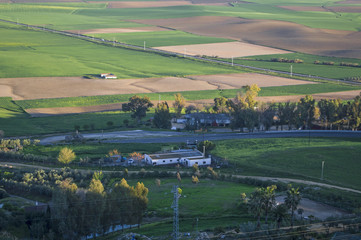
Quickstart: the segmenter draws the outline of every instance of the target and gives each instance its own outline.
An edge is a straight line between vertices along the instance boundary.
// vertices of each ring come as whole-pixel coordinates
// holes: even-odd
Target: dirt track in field
[[[216,56],[223,58],[240,57],[261,55],[276,54],[280,54],[291,53],[291,52],[278,49],[261,46],[242,42],[227,42],[223,43],[198,44],[188,45],[169,46],[163,47],[156,47],[156,49],[159,49],[174,52],[181,53],[185,53],[193,56],[197,55]]]
[[[158,19],[134,20],[134,22],[159,26],[168,27],[196,34],[215,37],[222,37],[237,40],[243,42],[289,50],[292,51],[303,52],[311,54],[342,57],[361,58],[361,32],[320,29],[311,28],[295,23],[271,20],[265,20],[245,19],[233,17],[213,16],[201,16],[197,17],[170,19]]]
[[[139,93],[162,92],[208,90],[241,88],[244,85],[257,84],[261,87],[305,84],[310,82],[252,73],[241,73],[239,74],[228,74],[210,75],[190,76],[185,78],[175,77],[152,78],[134,79],[117,79],[113,80],[99,79],[87,79],[80,77],[45,77],[23,78],[4,78],[0,79],[0,97],[5,96],[13,97],[14,100],[71,97],[120,94]]]
[[[109,28],[95,29],[75,30],[68,30],[68,32],[83,34],[93,34],[112,33],[124,33],[143,32],[162,31],[169,31],[169,29],[163,28],[162,27],[150,26],[151,27],[147,27],[127,28]]]
[[[323,12],[327,11],[336,12],[355,13],[361,13],[361,6],[333,6],[327,7],[309,6],[279,6],[279,7],[290,10],[297,11],[319,11]]]

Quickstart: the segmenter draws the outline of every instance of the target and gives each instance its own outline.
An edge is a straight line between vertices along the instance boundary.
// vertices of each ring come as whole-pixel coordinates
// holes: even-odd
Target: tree
[[[178,182],[179,185],[181,182],[181,176],[179,172],[178,171],[176,175]]]
[[[155,110],[154,120],[153,121],[154,125],[158,128],[169,129],[171,128],[171,116],[167,102],[163,102],[158,104]]]
[[[262,123],[265,128],[266,132],[267,131],[270,129],[274,122],[274,118],[276,114],[276,108],[275,104],[272,104],[268,106],[262,108],[260,114],[260,123]]]
[[[135,198],[133,202],[134,210],[135,208],[136,218],[136,223],[138,224],[138,228],[139,228],[144,214],[147,208],[148,204],[148,200],[147,196],[149,191],[148,188],[145,187],[143,183],[140,183],[138,182],[135,187],[134,190]]]
[[[196,184],[199,183],[199,180],[197,176],[192,176],[192,183]]]
[[[302,124],[306,129],[310,129],[311,127],[312,121],[314,120],[315,102],[315,101],[311,95],[307,95],[303,98],[301,98],[297,106],[298,118]]]
[[[288,126],[288,129],[291,130],[291,126],[296,123],[296,113],[297,105],[296,103],[292,103],[288,101],[289,102],[283,103],[279,103],[278,105],[278,109],[277,113],[281,126],[285,124],[289,125]]]
[[[285,199],[285,203],[287,207],[291,210],[291,225],[293,228],[294,218],[294,212],[297,208],[297,207],[300,202],[302,197],[301,196],[299,190],[299,188],[295,189],[295,188],[290,187],[287,192],[287,195]]]
[[[61,163],[64,164],[68,164],[73,161],[76,157],[75,153],[69,148],[65,147],[60,150],[57,160]]]
[[[210,151],[212,151],[216,146],[217,145],[213,142],[208,140],[204,140],[206,141],[199,142],[197,146],[197,149],[202,152],[203,152],[205,146],[205,153],[206,155],[210,153]]]
[[[277,224],[277,228],[279,229],[283,221],[289,217],[288,210],[287,206],[284,204],[279,204],[273,209],[272,214],[275,219]]]
[[[190,105],[186,107],[185,113],[188,114],[189,114],[197,110],[196,106],[192,105]]]
[[[177,93],[173,96],[175,97],[175,102],[173,104],[174,109],[175,108],[176,116],[178,119],[181,115],[181,113],[183,109],[185,106],[185,100],[183,96],[179,93]]]
[[[85,223],[86,225],[86,232],[91,233],[95,236],[96,234],[101,232],[102,228],[102,224],[101,222],[103,213],[104,215],[105,205],[105,197],[104,188],[99,178],[101,178],[99,173],[95,173],[91,181],[87,192],[86,193],[85,210],[85,214],[92,217],[86,217]]]
[[[129,157],[133,159],[134,161],[138,162],[139,165],[144,158],[144,155],[140,153],[134,152],[130,154],[129,153]]]
[[[252,193],[251,194],[248,203],[248,208],[251,213],[257,218],[257,229],[261,228],[260,227],[261,216],[264,211],[264,200],[263,202],[264,196],[264,190],[263,192],[262,188],[258,188]]]
[[[145,117],[146,116],[146,112],[150,109],[149,108],[153,106],[153,105],[150,100],[149,97],[145,96],[143,98],[136,95],[132,96],[134,97],[129,98],[129,102],[127,103],[122,104],[122,110],[125,111],[129,111],[133,113],[131,116],[132,118],[137,119],[138,124],[139,123],[141,119]]]
[[[224,113],[228,112],[227,104],[228,100],[228,99],[222,96],[223,97],[215,98],[214,97],[214,102],[213,111],[216,113]]]
[[[276,184],[262,189],[264,192],[264,196],[263,202],[265,217],[265,222],[267,225],[268,221],[268,215],[274,207],[276,205],[275,196],[275,191],[277,188]]]

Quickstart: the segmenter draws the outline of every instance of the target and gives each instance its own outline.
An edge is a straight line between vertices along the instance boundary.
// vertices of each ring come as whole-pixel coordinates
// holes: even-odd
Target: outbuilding
[[[209,157],[205,157],[203,153],[197,150],[191,149],[179,149],[181,150],[176,150],[165,153],[157,153],[148,155],[146,154],[145,153],[144,157],[146,164],[152,165],[154,166],[159,165],[163,165],[180,164],[188,167],[192,167],[194,164],[198,164],[198,166],[206,166],[211,164],[211,158]]]

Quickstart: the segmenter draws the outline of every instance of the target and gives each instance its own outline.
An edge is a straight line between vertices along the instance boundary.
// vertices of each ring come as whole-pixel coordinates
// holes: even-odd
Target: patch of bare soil
[[[94,29],[74,30],[69,30],[69,32],[83,34],[93,34],[112,33],[124,33],[143,32],[162,31],[169,31],[169,29],[164,28],[160,27],[152,26],[151,27],[123,28],[112,28]]]
[[[162,47],[158,47],[155,49],[159,49],[173,52],[182,53],[195,56],[196,55],[217,56],[223,58],[239,57],[260,55],[277,54],[283,54],[291,52],[278,49],[256,45],[243,42],[226,42],[224,43],[197,44],[189,45],[168,46]]]
[[[295,23],[271,20],[243,19],[234,17],[212,16],[202,16],[197,17],[170,19],[159,19],[133,20],[135,22],[173,28],[192,33],[207,36],[228,38],[248,43],[264,46],[274,47],[280,49],[286,49],[292,51],[303,52],[311,54],[341,57],[361,58],[361,32],[318,29],[308,27]]]
[[[290,10],[297,11],[323,11],[321,12],[327,11],[336,12],[355,13],[360,13],[361,11],[361,6],[332,6],[325,8],[327,7],[309,6],[279,6],[279,7]]]
[[[161,7],[176,6],[189,5],[193,4],[189,1],[109,1],[108,4],[108,8],[144,8]]]
[[[0,96],[10,96],[15,100],[30,99],[53,98],[70,97],[87,96],[121,94],[159,92],[182,91],[210,90],[217,89],[225,89],[240,88],[245,85],[249,85],[255,83],[262,87],[267,86],[276,86],[300,84],[311,83],[302,81],[264,75],[251,73],[246,73],[242,74],[228,74],[197,76],[192,76],[184,78],[176,77],[151,78],[135,79],[117,79],[113,80],[101,79],[87,79],[80,77],[45,77],[23,78],[4,78],[0,79]]]

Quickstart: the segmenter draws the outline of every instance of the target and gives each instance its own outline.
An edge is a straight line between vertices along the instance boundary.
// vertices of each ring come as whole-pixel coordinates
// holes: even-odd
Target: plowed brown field
[[[361,58],[361,32],[331,30],[310,28],[299,24],[287,22],[270,20],[262,20],[244,19],[233,17],[211,16],[196,17],[172,19],[159,19],[135,20],[135,22],[173,28],[191,33],[208,36],[228,38],[259,45],[272,47],[311,54],[344,57]]]
[[[171,77],[138,79],[118,79],[114,80],[98,79],[85,79],[81,77],[48,77],[26,78],[6,78],[0,79],[0,85],[1,87],[0,96],[11,96],[14,100],[29,99],[52,98],[103,95],[138,93],[162,92],[185,91],[189,91],[223,89],[229,89],[240,88],[246,85],[257,84],[261,87],[271,86],[294,85],[310,83],[304,81],[251,73],[245,73],[243,74],[230,74],[218,75],[192,76],[184,78]]]

